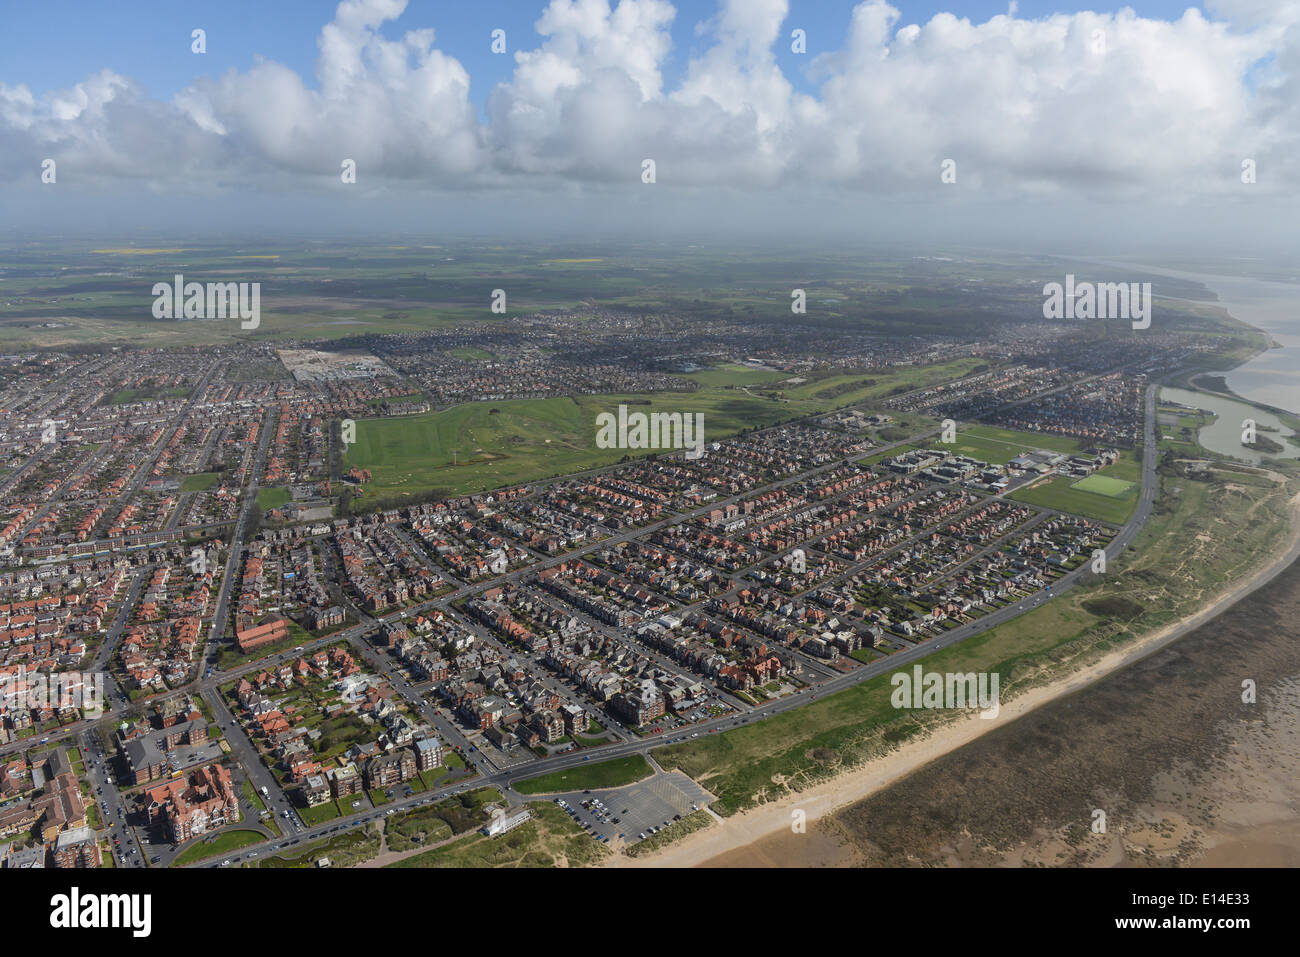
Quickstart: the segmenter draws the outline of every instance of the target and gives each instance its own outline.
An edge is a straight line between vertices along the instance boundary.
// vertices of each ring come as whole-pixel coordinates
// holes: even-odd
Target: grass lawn
[[[444,762],[445,767],[449,770],[457,770],[464,769],[468,767],[464,759],[456,752],[449,750],[445,753]]]
[[[487,805],[498,806],[503,799],[502,794],[494,788],[477,788],[470,792],[446,798],[429,807],[417,807],[385,819],[385,834],[389,850],[410,850],[425,844],[435,844],[452,836],[471,831],[486,824],[489,817]]]
[[[249,780],[245,779],[242,788],[243,797],[250,802],[259,813],[268,810],[261,794],[257,791]],[[280,836],[281,832],[278,824],[273,815],[261,819],[263,825],[276,836]]]
[[[654,772],[642,755],[631,755],[625,757],[559,771],[522,781],[514,786],[514,790],[524,794],[538,794],[596,788],[607,788],[623,786],[649,777]]]
[[[912,443],[908,443],[882,451],[876,452],[864,458],[858,460],[859,464],[872,465],[876,465],[886,458],[891,458],[926,446]]]
[[[494,359],[494,354],[487,350],[477,347],[460,347],[448,351],[448,354],[456,358],[467,360],[478,360],[480,361]]]
[[[1099,474],[1092,474],[1075,483],[1071,488],[1103,495],[1113,498],[1119,498],[1124,496],[1134,487],[1135,483]]]
[[[1127,490],[1121,497],[1078,488],[1074,480],[1064,476],[1056,476],[1045,482],[1041,482],[1007,496],[1014,500],[1040,505],[1119,525],[1126,521],[1136,505],[1138,486],[1129,482]],[[1088,478],[1104,478],[1096,475]],[[1116,485],[1123,484],[1116,480]]]
[[[259,490],[257,498],[258,508],[263,511],[278,508],[288,503],[291,499],[291,494],[288,489],[280,488],[264,488]]]
[[[770,424],[794,416],[792,411],[775,400],[702,392],[645,396],[590,396],[468,404],[446,410],[408,417],[358,420],[356,444],[348,449],[345,465],[368,469],[374,478],[366,487],[366,496],[389,497],[420,493],[436,488],[459,494],[510,485],[617,462],[628,452],[617,449],[598,449],[595,444],[596,415],[616,409],[620,402],[637,403],[635,411],[702,412],[706,439],[725,437],[751,425]]]
[[[1022,432],[982,425],[958,427],[955,444],[933,446],[953,453],[968,456],[993,464],[1005,464],[1024,452],[1032,450],[1043,450],[1057,452],[1074,452],[1079,450],[1079,443],[1075,440],[1059,436]]]
[[[252,803],[259,811],[267,809],[260,793],[258,793],[250,781],[245,779],[242,786],[242,793],[245,799]]]
[[[733,363],[724,363],[702,371],[691,373],[686,373],[683,377],[699,383],[703,387],[708,388],[732,386],[742,386],[772,383],[791,378],[791,374],[773,370],[764,370]]]
[[[783,395],[790,401],[804,401],[819,407],[807,410],[813,412],[866,402],[960,378],[986,362],[976,357],[928,366],[904,367],[881,373],[857,373],[817,379],[783,390]]]
[[[1079,441],[1071,437],[1035,432],[1028,432],[997,427],[984,424],[978,424],[965,427],[959,426],[957,436],[959,445],[965,436],[989,443],[1000,443],[1007,446],[1016,447],[1020,452],[1029,449],[1039,449],[1067,453],[1076,452],[1082,447]]]
[[[182,866],[234,851],[260,842],[266,839],[260,832],[243,829],[221,830],[212,841],[201,840],[184,849],[175,860],[173,866]]]
[[[109,403],[114,405],[169,398],[183,398],[188,396],[189,392],[185,389],[128,389],[117,390],[109,397]]]
[[[502,802],[502,794],[494,788],[480,788],[462,795],[446,798],[428,807],[419,808],[385,819],[388,849],[400,851],[440,841],[452,836],[463,834],[487,823],[490,819],[485,806]]]
[[[427,790],[435,787],[440,780],[448,776],[450,772],[444,767],[440,767],[430,771],[417,772],[418,779],[423,785],[422,790]]]
[[[308,827],[315,826],[338,817],[344,813],[338,800],[331,800],[314,807],[302,807],[298,808],[299,815]],[[355,797],[347,799],[350,803]],[[350,806],[347,813],[351,813]]]
[[[207,490],[213,487],[220,477],[220,473],[214,472],[208,472],[184,476],[181,481],[181,489],[186,492]]]

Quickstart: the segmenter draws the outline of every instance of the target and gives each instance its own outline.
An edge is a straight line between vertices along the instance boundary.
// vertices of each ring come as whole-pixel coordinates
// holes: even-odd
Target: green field
[[[1003,428],[982,424],[958,428],[958,442],[967,435],[1001,443],[1022,449],[1040,449],[1066,453],[1077,452],[1081,447],[1079,441],[1071,437],[1039,432],[1028,432]]]
[[[291,494],[287,488],[263,488],[258,491],[257,502],[258,508],[264,511],[279,508],[291,501]]]
[[[619,787],[630,784],[650,776],[654,771],[642,755],[632,755],[627,757],[589,764],[528,779],[515,785],[513,789],[524,794],[538,794],[570,791],[583,789]]]
[[[1067,437],[1037,433],[1023,432],[982,425],[958,427],[955,444],[943,448],[957,454],[969,456],[993,464],[1005,464],[1023,453],[1033,450],[1041,450],[1066,453],[1078,452],[1080,446],[1078,441]]]
[[[188,475],[181,479],[181,487],[183,491],[202,491],[212,488],[220,477],[220,473],[213,472]]]
[[[731,386],[739,387],[752,385],[769,384],[790,378],[789,374],[773,370],[756,369],[751,367],[733,363],[724,363],[705,370],[684,374],[683,377],[694,381],[707,388]]]
[[[616,463],[627,455],[649,454],[641,450],[599,449],[595,443],[597,415],[627,403],[631,411],[701,413],[707,442],[882,395],[894,389],[918,387],[966,373],[974,364],[972,359],[926,367],[913,367],[872,377],[873,386],[857,386],[863,376],[838,376],[763,395],[721,385],[741,375],[738,366],[691,375],[709,377],[714,383],[695,392],[592,396],[471,403],[423,415],[357,420],[356,443],[347,452],[344,465],[361,467],[373,473],[364,494],[388,501],[437,489],[448,495],[481,491]],[[831,399],[817,398],[815,393],[847,383],[856,387]]]
[[[1055,476],[1046,482],[1041,482],[1007,496],[1014,500],[1047,507],[1114,524],[1123,524],[1132,512],[1137,503],[1137,486],[1133,483],[1127,483],[1127,491],[1119,496],[1078,488],[1071,478],[1063,476]],[[1107,484],[1108,488],[1112,481],[1117,486],[1126,484],[1113,478]],[[1088,478],[1105,478],[1095,475]]]
[[[115,391],[108,399],[109,403],[115,405],[170,398],[184,398],[188,396],[188,391],[183,389],[169,389],[165,390],[147,389],[137,390],[129,389]]]
[[[345,812],[339,800],[330,800],[313,807],[298,807],[298,814],[309,827],[315,826],[344,815],[346,813],[351,813],[351,809]]]
[[[1075,489],[1098,494],[1113,498],[1121,498],[1128,494],[1134,487],[1135,483],[1099,474],[1092,474],[1077,482],[1071,487]]]

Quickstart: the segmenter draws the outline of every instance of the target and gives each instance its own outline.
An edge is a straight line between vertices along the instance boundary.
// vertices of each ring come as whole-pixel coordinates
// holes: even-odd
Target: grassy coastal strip
[[[266,836],[259,831],[244,829],[220,830],[214,838],[193,844],[181,852],[176,858],[173,866],[182,866],[238,850],[251,845],[260,843],[266,840]]]
[[[489,837],[478,831],[434,849],[402,859],[386,866],[400,868],[577,867],[594,865],[610,855],[609,849],[585,832],[551,802],[531,802],[527,806],[533,815],[529,821],[499,836]]]
[[[635,754],[629,756],[558,771],[522,781],[514,786],[514,790],[523,794],[539,794],[563,792],[586,789],[614,788],[638,782],[652,775],[654,771],[643,755]]]
[[[317,842],[259,860],[244,863],[246,867],[282,869],[298,869],[319,867],[321,861],[328,860],[329,866],[337,868],[353,866],[373,858],[380,852],[382,824],[368,824],[364,827],[354,829]]]

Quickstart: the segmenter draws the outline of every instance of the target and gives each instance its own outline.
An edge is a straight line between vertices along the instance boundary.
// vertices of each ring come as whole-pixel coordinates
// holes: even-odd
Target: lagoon
[[[1206,449],[1256,464],[1260,463],[1265,455],[1241,445],[1242,422],[1249,417],[1256,422],[1259,435],[1283,445],[1283,450],[1272,457],[1296,459],[1300,457],[1300,448],[1287,442],[1285,438],[1294,432],[1274,415],[1249,404],[1223,396],[1171,387],[1163,387],[1160,392],[1161,399],[1212,412],[1218,417],[1199,430],[1198,440]]]

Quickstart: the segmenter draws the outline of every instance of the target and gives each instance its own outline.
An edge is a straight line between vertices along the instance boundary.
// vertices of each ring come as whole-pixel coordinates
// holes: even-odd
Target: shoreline
[[[1300,416],[1293,412],[1242,396],[1226,386],[1226,378],[1224,374],[1216,373],[1200,372],[1187,379],[1186,385],[1171,386],[1175,388],[1180,388],[1190,392],[1196,392],[1228,399],[1266,411],[1280,418],[1284,416],[1295,418]],[[1207,376],[1224,379],[1225,385],[1223,389],[1216,389],[1197,381]]]
[[[888,787],[927,764],[1055,700],[1071,694],[1104,677],[1128,667],[1211,620],[1232,605],[1268,583],[1300,557],[1300,494],[1292,498],[1289,546],[1285,552],[1244,579],[1218,593],[1197,612],[1152,632],[1080,669],[1023,692],[1002,706],[997,719],[983,719],[974,713],[937,728],[932,734],[845,772],[810,789],[741,812],[647,856],[634,858],[619,855],[602,865],[617,867],[672,867],[727,866],[720,858],[790,827],[793,811],[802,809],[811,823]]]

